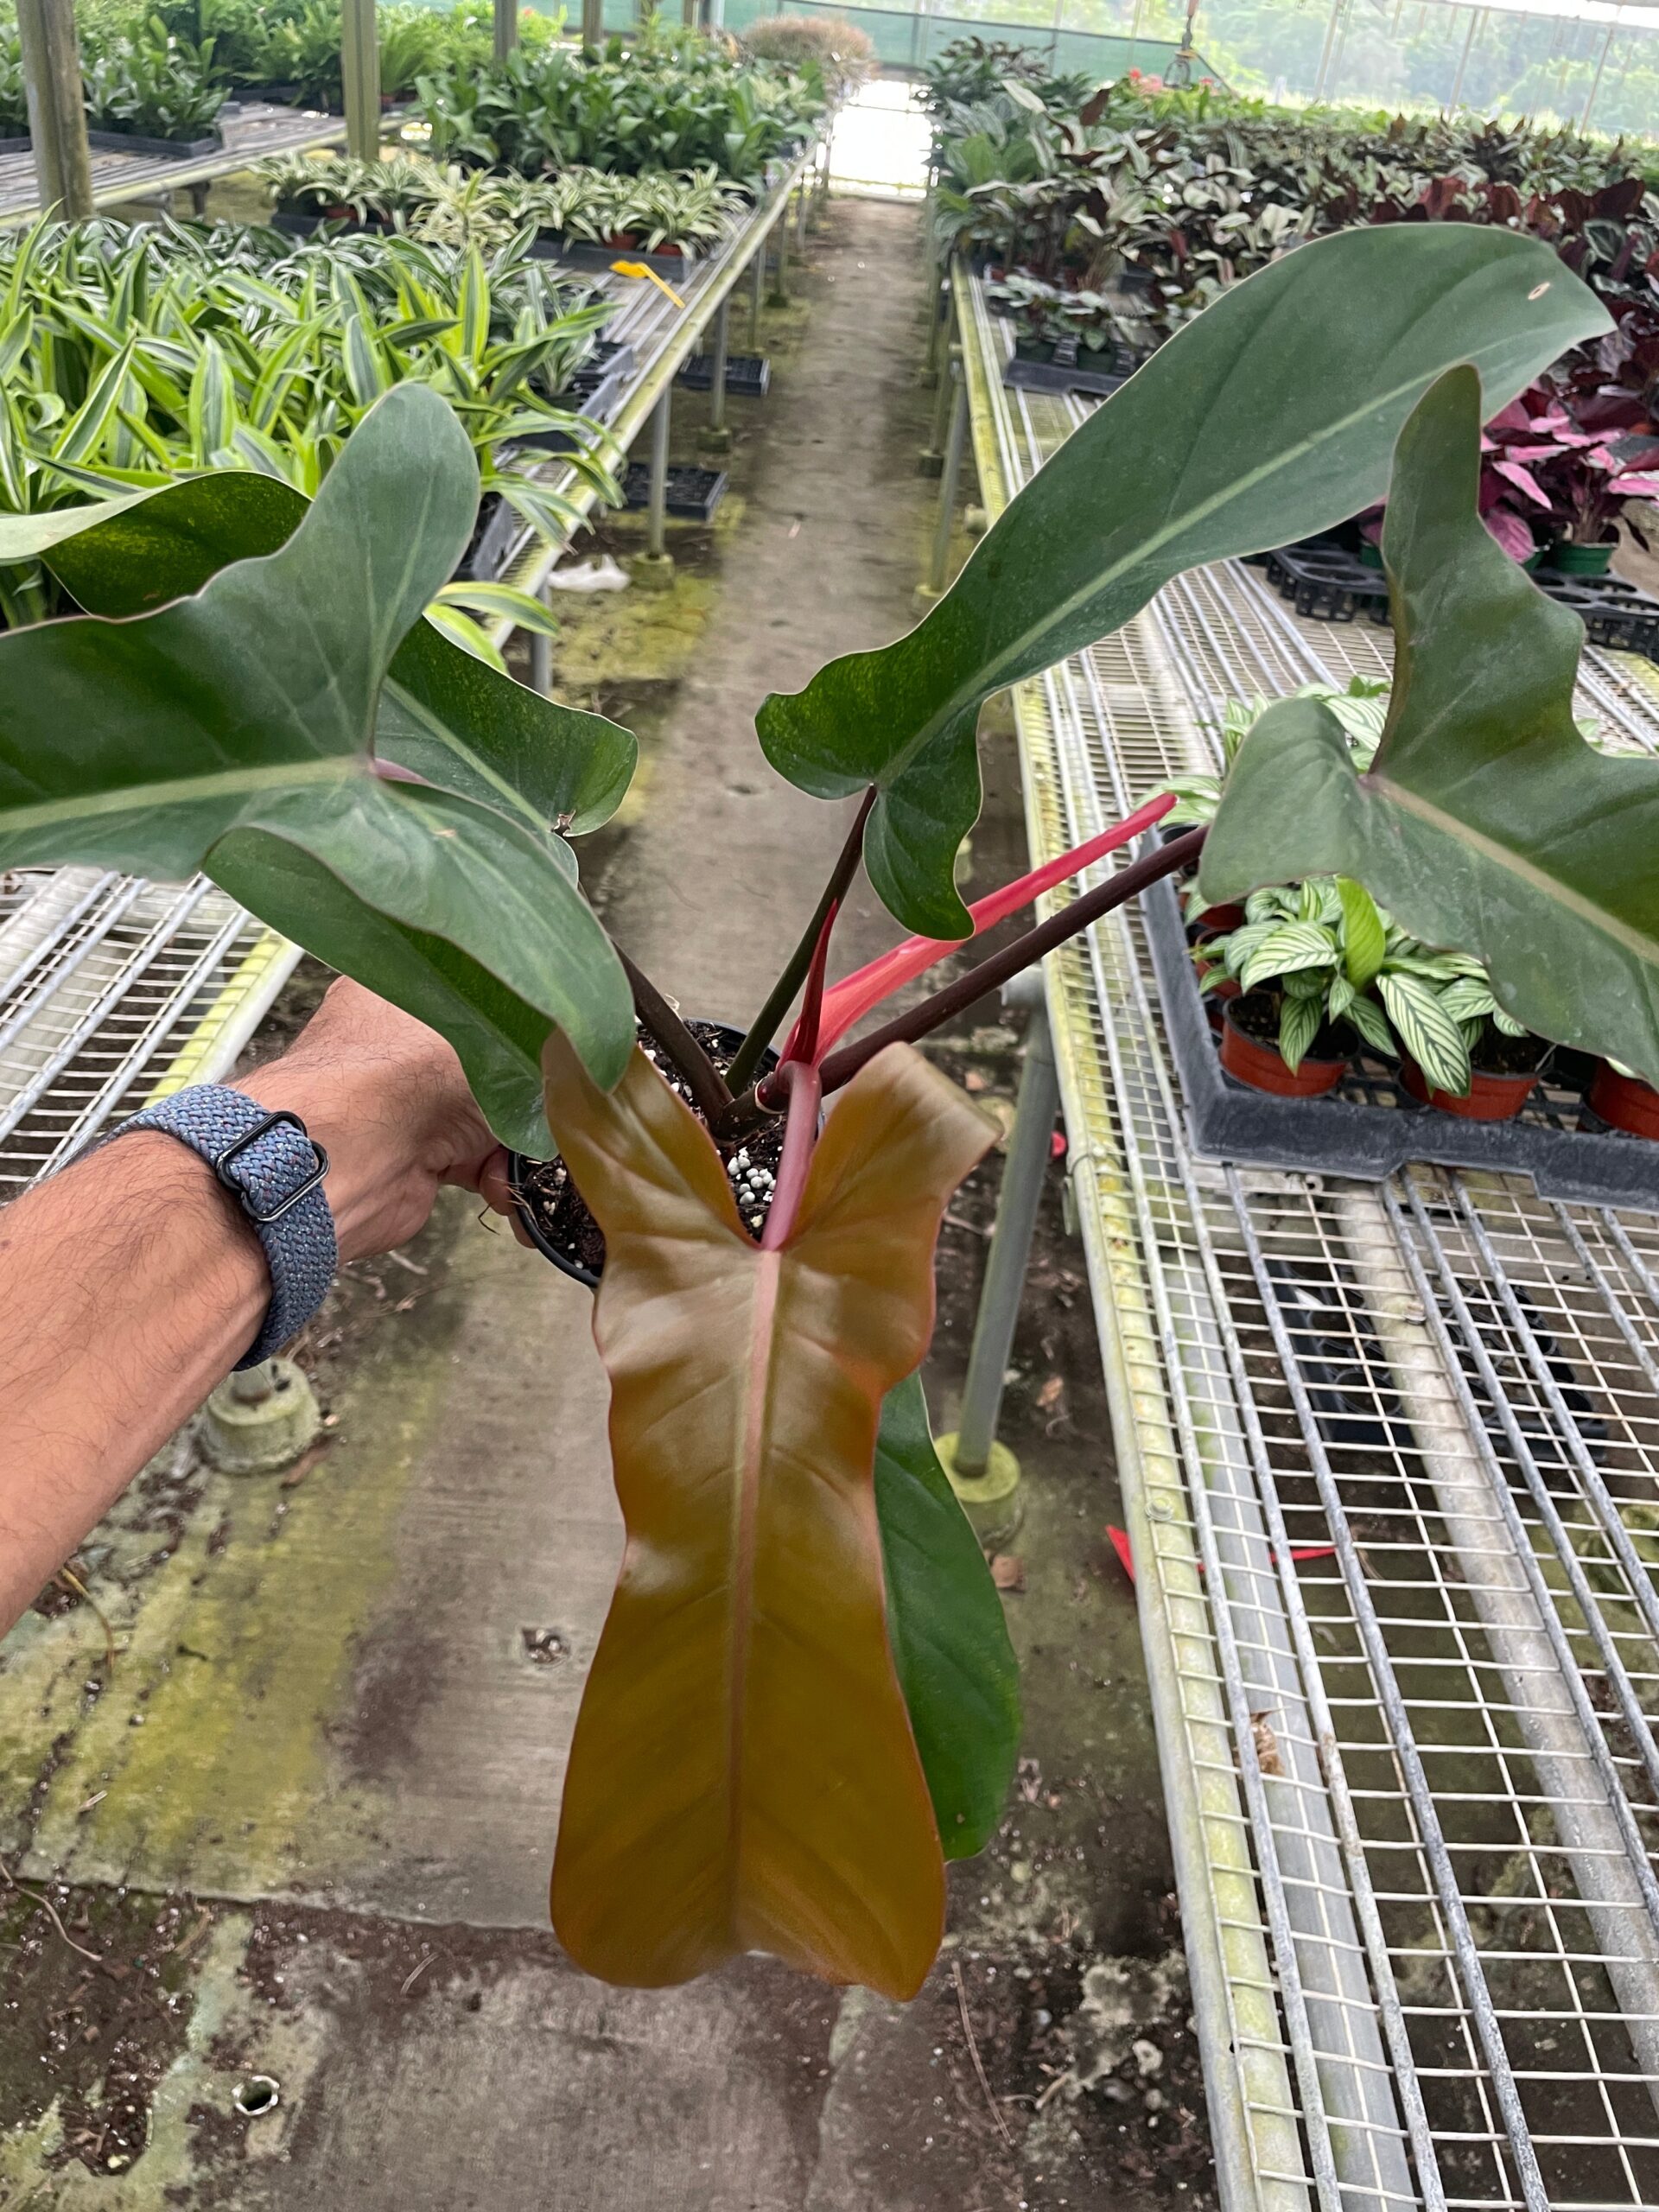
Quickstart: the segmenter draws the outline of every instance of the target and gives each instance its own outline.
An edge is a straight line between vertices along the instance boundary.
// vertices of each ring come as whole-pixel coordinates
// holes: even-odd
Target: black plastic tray
[[[1382,570],[1368,566],[1334,539],[1318,538],[1274,550],[1264,556],[1269,579],[1302,617],[1346,623],[1363,616],[1383,626],[1389,620],[1388,585]]]
[[[1387,581],[1382,570],[1369,566],[1334,537],[1317,537],[1274,550],[1261,556],[1271,581],[1302,617],[1340,622],[1365,617],[1382,626],[1389,620]],[[1535,583],[1551,598],[1572,609],[1585,623],[1589,643],[1602,648],[1630,651],[1659,660],[1659,603],[1620,576],[1571,576],[1544,564],[1533,572]]]
[[[1007,387],[1063,394],[1076,392],[1106,397],[1119,388],[1141,365],[1143,358],[1126,346],[1114,346],[1088,356],[1089,365],[1032,360],[1014,354],[1006,364],[1002,381]]]
[[[690,466],[671,464],[667,472],[666,512],[676,518],[706,522],[711,519],[728,487],[728,474]],[[650,468],[647,463],[631,462],[624,478],[625,504],[630,509],[645,509],[649,504]]]
[[[1535,573],[1535,579],[1550,597],[1577,613],[1585,623],[1590,644],[1599,647],[1635,652],[1659,660],[1659,603],[1622,577],[1610,575],[1597,577],[1565,575],[1545,565]]]
[[[86,134],[89,146],[96,150],[120,152],[178,159],[206,157],[223,151],[224,142],[217,130],[208,136],[188,141],[173,140],[119,132],[89,130]]]
[[[724,388],[728,395],[757,398],[765,397],[769,390],[771,373],[770,358],[760,354],[728,355]],[[676,381],[685,389],[707,391],[713,386],[712,357],[696,353],[685,359]]]
[[[454,572],[455,582],[497,582],[506,566],[514,543],[530,527],[514,508],[499,494],[490,494],[480,507],[480,525],[472,542]]]
[[[667,278],[689,277],[698,264],[695,251],[683,254],[678,251],[644,252],[630,247],[608,247],[588,242],[571,241],[551,232],[540,232],[535,251],[544,257],[556,258],[571,267],[607,272],[618,260],[639,264]]]
[[[600,422],[607,422],[614,415],[625,397],[634,372],[634,352],[628,343],[601,340],[565,386],[554,398],[552,404]],[[576,450],[580,442],[567,430],[553,429],[515,438],[513,444],[553,453]]]
[[[1174,885],[1166,878],[1148,887],[1141,899],[1170,1043],[1180,1078],[1192,1143],[1201,1157],[1233,1163],[1379,1180],[1414,1161],[1531,1176],[1541,1195],[1574,1202],[1659,1210],[1659,1142],[1578,1126],[1586,1110],[1578,1094],[1543,1080],[1520,1120],[1491,1123],[1463,1120],[1413,1101],[1387,1063],[1367,1058],[1330,1097],[1281,1099],[1236,1083],[1224,1071],[1192,963]]]

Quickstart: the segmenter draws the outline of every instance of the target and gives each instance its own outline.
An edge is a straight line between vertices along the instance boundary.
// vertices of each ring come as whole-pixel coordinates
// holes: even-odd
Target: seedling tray
[[[88,130],[87,144],[95,149],[179,159],[205,157],[220,152],[224,143],[218,132],[188,141],[155,137],[120,132]]]
[[[667,471],[666,512],[672,517],[706,523],[711,519],[728,487],[728,474],[690,466],[673,465]],[[650,470],[648,463],[631,462],[623,479],[626,507],[643,510],[649,505]]]
[[[1143,358],[1127,346],[1116,345],[1089,355],[1089,364],[1034,360],[1012,355],[1004,368],[1003,382],[1006,387],[1063,394],[1076,392],[1104,397],[1117,390],[1141,365]]]
[[[770,358],[761,355],[728,355],[726,367],[725,387],[728,395],[757,398],[764,397],[769,390],[771,373]],[[681,386],[692,391],[709,391],[713,381],[711,356],[697,354],[687,358],[676,379]]]
[[[1264,556],[1269,579],[1301,617],[1349,623],[1363,616],[1385,626],[1389,618],[1387,579],[1382,570],[1370,568],[1334,539],[1315,538],[1273,550]]]
[[[1550,597],[1577,613],[1585,623],[1590,644],[1599,647],[1634,652],[1659,660],[1659,602],[1620,576],[1585,577],[1564,575],[1546,566],[1536,571],[1534,578]]]
[[[528,528],[522,517],[499,494],[492,494],[483,502],[474,537],[454,572],[455,582],[497,582],[508,563],[515,542]]]
[[[1579,1203],[1659,1209],[1659,1143],[1590,1127],[1580,1092],[1545,1075],[1520,1119],[1507,1122],[1466,1122],[1412,1100],[1391,1065],[1366,1055],[1329,1096],[1302,1100],[1275,1097],[1236,1083],[1224,1072],[1192,967],[1174,885],[1164,878],[1142,894],[1141,907],[1164,1009],[1166,1034],[1179,1074],[1191,1140],[1199,1156],[1228,1163],[1380,1180],[1414,1161],[1531,1176],[1540,1195]]]
[[[32,150],[32,138],[27,135],[0,137],[0,154],[28,152]]]
[[[1389,620],[1387,581],[1382,570],[1369,567],[1335,538],[1317,537],[1260,556],[1274,584],[1303,617],[1343,623],[1363,616],[1382,626]],[[1548,596],[1572,609],[1585,623],[1589,643],[1599,647],[1634,652],[1659,661],[1659,602],[1618,576],[1588,577],[1567,575],[1545,565],[1534,572],[1534,580]]]

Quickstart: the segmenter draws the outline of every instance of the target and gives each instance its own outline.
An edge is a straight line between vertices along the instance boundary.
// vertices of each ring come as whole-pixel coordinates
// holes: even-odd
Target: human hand
[[[233,1086],[270,1110],[293,1110],[328,1154],[330,1166],[323,1187],[333,1214],[342,1262],[378,1254],[405,1243],[425,1224],[441,1185],[453,1184],[480,1192],[497,1211],[510,1212],[504,1154],[473,1098],[454,1048],[425,1025],[347,978],[332,983],[319,1009],[285,1055],[235,1081]]]

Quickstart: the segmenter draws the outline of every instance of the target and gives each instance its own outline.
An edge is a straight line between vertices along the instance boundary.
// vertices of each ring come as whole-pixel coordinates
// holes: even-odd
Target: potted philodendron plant
[[[760,704],[759,737],[772,766],[812,799],[854,803],[859,830],[727,1074],[681,1038],[582,897],[575,843],[618,804],[634,764],[626,732],[523,690],[446,640],[423,617],[471,533],[480,486],[468,438],[434,391],[394,389],[348,440],[314,499],[250,471],[0,524],[0,555],[45,561],[86,613],[0,637],[0,866],[73,861],[173,877],[200,868],[268,922],[444,1032],[502,1141],[526,1154],[556,1147],[607,1241],[594,1329],[612,1380],[611,1446],[630,1541],[572,1745],[552,1882],[555,1923],[579,1964],[618,1983],[674,1983],[751,1948],[900,1998],[918,1988],[942,1938],[945,1859],[979,1847],[1000,1819],[1018,1727],[1007,1642],[982,1556],[933,1459],[916,1372],[930,1341],[934,1239],[949,1194],[994,1135],[979,1109],[913,1048],[914,1040],[1198,849],[1206,899],[1322,873],[1362,880],[1425,941],[1484,951],[1485,912],[1412,911],[1460,893],[1467,868],[1389,876],[1407,836],[1457,842],[1461,798],[1370,850],[1365,808],[1407,808],[1397,791],[1463,783],[1465,734],[1536,728],[1548,709],[1522,635],[1562,610],[1503,601],[1468,648],[1494,663],[1443,712],[1420,715],[1414,683],[1398,685],[1371,791],[1354,779],[1340,726],[1318,701],[1269,707],[1240,750],[1215,821],[1108,873],[1003,952],[857,1041],[836,1031],[892,972],[969,934],[953,865],[981,802],[975,733],[984,702],[1127,621],[1182,568],[1312,535],[1382,495],[1398,440],[1394,540],[1451,498],[1445,547],[1408,544],[1401,591],[1413,612],[1469,560],[1452,523],[1473,507],[1481,385],[1497,407],[1605,317],[1545,247],[1504,233],[1449,226],[1359,231],[1306,248],[1240,285],[1178,334],[1014,499],[919,627]],[[1497,995],[1523,1020],[1543,978],[1576,1040],[1659,1069],[1659,991],[1623,1002],[1652,949],[1624,911],[1639,899],[1599,850],[1586,880],[1549,846],[1522,871],[1517,895],[1608,941],[1603,964],[1528,931],[1489,949]],[[836,905],[860,861],[896,920],[921,940],[877,976],[826,988]],[[1608,836],[1659,801],[1659,762],[1595,762],[1567,720],[1561,739],[1611,779]],[[729,1148],[781,1129],[771,1200],[753,1236],[728,1175]],[[638,1021],[693,1095],[688,1105],[638,1043]],[[1479,812],[1471,863],[1502,872]],[[1319,772],[1260,771],[1300,747]],[[753,1079],[798,995],[778,1067]]]

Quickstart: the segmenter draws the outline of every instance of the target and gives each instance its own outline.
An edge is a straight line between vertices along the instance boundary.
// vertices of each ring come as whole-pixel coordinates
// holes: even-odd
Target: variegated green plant
[[[1391,1059],[1404,1052],[1421,1067],[1433,1089],[1464,1096],[1471,1085],[1471,1053],[1489,1017],[1508,1035],[1522,1035],[1524,1027],[1498,1010],[1484,964],[1474,957],[1427,946],[1399,927],[1357,881],[1326,876],[1255,891],[1245,902],[1246,922],[1224,937],[1206,941],[1199,951],[1207,990],[1230,978],[1244,991],[1277,992],[1280,1004],[1279,1047],[1287,1066],[1295,1071],[1324,1025],[1346,1022],[1372,1050]]]
[[[39,513],[216,467],[253,469],[314,496],[367,409],[395,385],[427,383],[448,402],[479,458],[483,497],[499,494],[531,530],[559,538],[576,519],[569,500],[537,479],[539,454],[514,442],[557,430],[572,441],[562,461],[607,499],[616,496],[600,430],[550,403],[589,349],[609,308],[530,257],[524,236],[489,254],[365,233],[319,242],[286,243],[268,232],[97,222],[70,227],[43,222],[0,244],[0,512]],[[35,562],[0,570],[0,609],[10,626],[43,617],[57,605],[48,573]],[[456,632],[480,649],[484,633],[473,626]]]

